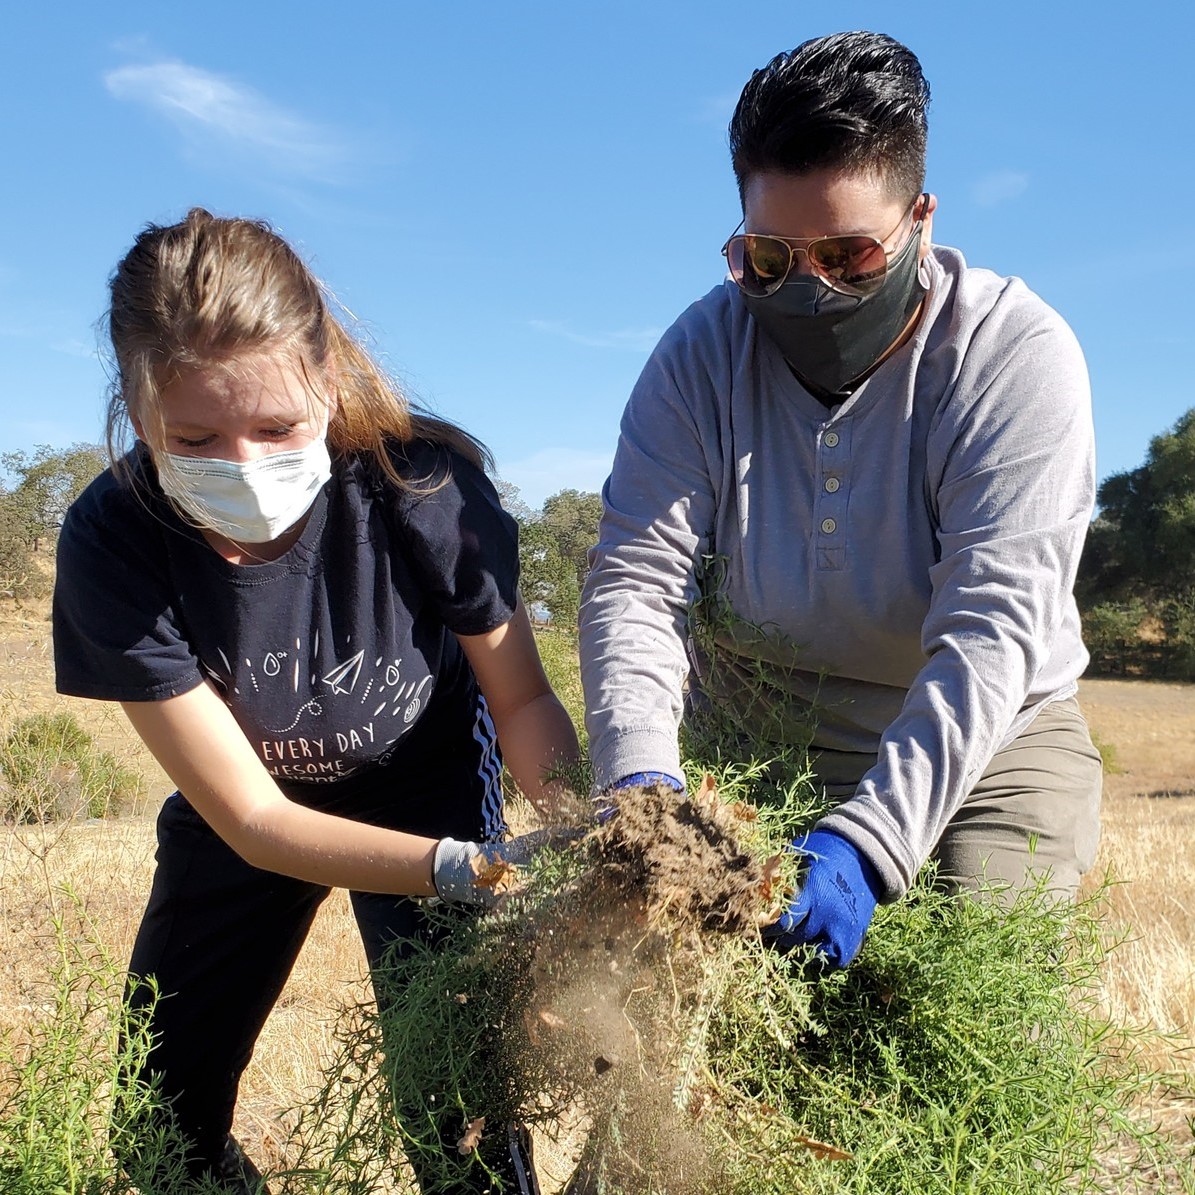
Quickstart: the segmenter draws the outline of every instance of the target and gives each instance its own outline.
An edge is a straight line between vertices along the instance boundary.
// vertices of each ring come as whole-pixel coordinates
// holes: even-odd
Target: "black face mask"
[[[889,265],[881,288],[872,295],[861,297],[839,294],[811,275],[799,275],[784,283],[774,294],[764,297],[743,296],[749,312],[776,345],[799,378],[830,395],[840,394],[874,367],[904,329],[926,292],[919,278],[919,235],[913,234]]]

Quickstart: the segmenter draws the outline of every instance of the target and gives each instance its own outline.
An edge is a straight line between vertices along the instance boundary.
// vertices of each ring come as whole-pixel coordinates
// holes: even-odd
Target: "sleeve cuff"
[[[601,792],[613,786],[626,777],[643,772],[657,772],[680,778],[684,776],[676,734],[652,728],[626,730],[591,747],[594,792]]]
[[[847,841],[870,862],[880,881],[880,903],[892,903],[908,891],[920,866],[900,837],[896,826],[888,823],[887,815],[875,803],[849,800],[819,821],[816,828],[831,831]]]

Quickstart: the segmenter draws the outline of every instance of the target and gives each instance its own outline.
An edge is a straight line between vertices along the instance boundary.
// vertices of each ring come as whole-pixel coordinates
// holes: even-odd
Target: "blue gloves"
[[[661,783],[674,789],[679,792],[683,792],[685,786],[681,780],[669,774],[657,771],[642,771],[623,777],[612,786],[613,790],[618,790],[634,786],[646,787],[657,783]]]
[[[856,956],[875,911],[882,888],[880,879],[872,864],[848,841],[832,831],[815,830],[793,844],[793,849],[807,859],[801,887],[787,910],[776,922],[762,930],[763,938],[777,949],[786,951],[800,944],[813,945],[833,969],[845,968]]]
[[[622,777],[607,789],[594,797],[594,815],[599,825],[605,825],[617,811],[617,806],[611,795],[625,788],[638,786],[645,787],[659,783],[675,789],[679,793],[683,793],[685,789],[684,783],[670,774],[657,771],[642,771]]]

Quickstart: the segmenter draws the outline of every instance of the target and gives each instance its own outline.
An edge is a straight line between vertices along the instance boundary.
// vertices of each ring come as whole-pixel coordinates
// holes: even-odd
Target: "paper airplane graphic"
[[[333,693],[339,694],[352,693],[358,680],[362,666],[364,651],[361,650],[348,660],[332,670],[323,677],[323,681],[331,686]]]

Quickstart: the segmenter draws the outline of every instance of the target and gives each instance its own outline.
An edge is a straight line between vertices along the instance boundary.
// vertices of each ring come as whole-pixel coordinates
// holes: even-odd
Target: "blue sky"
[[[1022,277],[1070,320],[1091,365],[1101,477],[1142,463],[1150,440],[1195,403],[1189,370],[1195,261],[1191,5],[1147,0],[1128,6],[1037,4],[729,2],[357,3],[336,16],[331,6],[213,1],[191,5],[125,2],[12,5],[0,51],[3,167],[0,212],[0,451],[98,439],[107,377],[95,353],[108,273],[144,223],[176,220],[190,205],[267,218],[296,244],[366,329],[385,361],[419,401],[463,424],[493,447],[500,471],[534,505],[563,486],[599,489],[607,471],[625,398],[657,337],[685,306],[721,280],[720,246],[739,219],[724,127],[751,70],[808,37],[846,28],[876,28],[904,40],[920,57],[933,90],[928,188],[939,196],[935,238],[963,249],[971,263]]]

